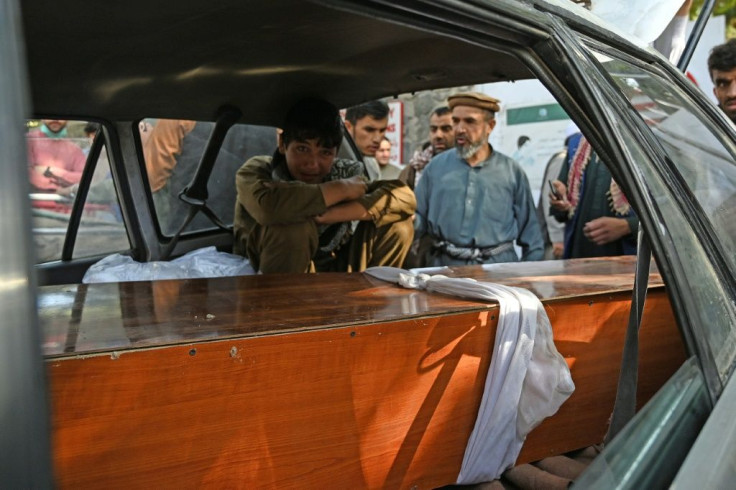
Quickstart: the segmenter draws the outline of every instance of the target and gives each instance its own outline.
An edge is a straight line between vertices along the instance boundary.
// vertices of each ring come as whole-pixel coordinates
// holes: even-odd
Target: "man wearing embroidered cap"
[[[427,234],[433,243],[426,257],[426,265],[431,266],[507,262],[519,260],[513,246],[515,241],[522,251],[521,260],[540,260],[543,256],[543,242],[527,177],[517,162],[493,149],[487,140],[496,124],[495,113],[499,111],[499,100],[482,93],[468,92],[453,95],[448,98],[448,105],[451,109],[456,141],[455,151],[446,151],[432,159],[416,189],[417,205],[415,232],[418,241]]]

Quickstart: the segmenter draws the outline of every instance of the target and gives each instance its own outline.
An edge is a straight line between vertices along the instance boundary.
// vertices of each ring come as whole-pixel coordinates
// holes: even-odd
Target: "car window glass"
[[[147,126],[141,129],[141,139],[148,178],[152,193],[156,216],[163,235],[173,235],[185,221],[190,208],[178,195],[192,183],[214,125],[210,122],[164,119],[145,119]],[[219,152],[207,184],[207,205],[226,226],[232,225],[236,198],[235,174],[247,159],[259,155],[272,155],[276,148],[276,129],[271,127],[238,124],[230,128]],[[203,213],[198,213],[183,232],[195,232],[211,229],[216,227]]]
[[[669,235],[678,254],[679,262],[687,281],[687,295],[694,306],[688,310],[696,313],[697,318],[691,318],[696,329],[704,336],[716,363],[721,379],[725,379],[736,357],[736,332],[733,328],[732,317],[733,305],[729,295],[719,280],[711,259],[701,243],[701,239],[688,221],[686,216],[677,205],[677,199],[670,191],[666,183],[651,165],[644,165],[648,158],[636,149],[630,154],[634,161],[641,162],[640,168],[654,197],[663,222],[669,230],[674,230]],[[632,150],[633,145],[626,150]]]
[[[717,240],[723,248],[725,258],[732,271],[736,272],[736,170],[734,155],[727,136],[705,118],[700,110],[681,93],[678,87],[656,74],[644,70],[625,61],[598,54],[599,59],[658,139],[711,224]],[[726,374],[736,354],[736,336],[731,325],[727,296],[718,281],[712,263],[691,226],[687,224],[677,203],[653,167],[645,164],[649,160],[642,155],[634,158],[658,200],[659,207],[670,230],[678,230],[671,234],[690,284],[700,285],[690,289],[707,339],[721,374]]]
[[[650,73],[621,60],[611,60],[604,64],[619,86],[659,140],[706,214],[726,252],[732,271],[736,274],[736,207],[736,161],[731,147],[724,144],[722,135],[715,126],[708,125],[700,115],[701,111],[672,84],[654,73]]]
[[[95,134],[99,131],[99,125],[86,121],[58,120],[33,120],[28,122],[26,135],[32,212],[33,235],[37,262],[41,263],[61,259],[63,247],[74,202],[77,196],[79,184]],[[98,255],[126,250],[130,247],[111,173],[106,150],[103,146],[96,165],[91,187],[84,206],[73,253],[74,258]]]
[[[130,248],[130,244],[122,216],[121,208],[112,176],[106,145],[103,145],[95,169],[90,187],[89,187],[73,253],[73,258],[78,258],[126,250]]]

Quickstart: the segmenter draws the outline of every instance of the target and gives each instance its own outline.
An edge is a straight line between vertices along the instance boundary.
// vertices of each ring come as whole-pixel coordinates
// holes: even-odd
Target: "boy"
[[[253,157],[241,167],[236,176],[237,198],[234,223],[234,253],[248,257],[254,269],[264,273],[362,271],[367,267],[380,265],[401,267],[413,237],[412,218],[416,205],[413,192],[400,181],[381,181],[366,183],[362,162],[336,158],[343,134],[338,111],[332,104],[321,99],[310,98],[300,101],[289,110],[279,138],[279,146],[273,157]]]

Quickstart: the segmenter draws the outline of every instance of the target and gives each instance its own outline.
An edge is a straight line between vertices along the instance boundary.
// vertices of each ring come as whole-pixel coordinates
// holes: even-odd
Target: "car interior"
[[[555,1],[544,11],[523,2],[506,7],[504,18],[469,1],[456,8],[424,1],[371,2],[274,0],[266,2],[172,0],[90,4],[81,0],[21,3],[32,116],[26,120],[27,131],[36,130],[43,119],[64,119],[86,153],[86,164],[78,185],[64,194],[33,189],[30,196],[38,286],[46,287],[41,316],[57,345],[46,348],[56,379],[73,378],[81,400],[94,388],[84,383],[83,369],[92,369],[102,379],[113,379],[120,353],[129,350],[177,352],[151,380],[194,369],[183,363],[206,359],[220,341],[230,342],[227,352],[207,365],[231,375],[259,358],[243,344],[235,344],[238,324],[256,324],[253,335],[270,356],[280,348],[271,342],[305,331],[312,336],[303,354],[292,344],[295,359],[339,366],[352,360],[318,361],[340,341],[313,333],[320,304],[327,309],[325,335],[345,334],[345,338],[361,338],[359,324],[371,329],[384,320],[403,332],[400,316],[411,317],[413,327],[429,328],[437,311],[471,322],[474,328],[457,329],[457,337],[442,342],[428,335],[417,342],[427,358],[448,352],[455,355],[463,337],[483,331],[477,305],[463,305],[446,298],[427,300],[402,292],[397,313],[383,313],[378,298],[395,294],[366,278],[292,278],[247,277],[211,284],[168,281],[134,284],[112,283],[89,289],[80,282],[90,267],[109,254],[122,254],[142,263],[171,260],[207,246],[231,253],[235,171],[251,156],[274,153],[282,114],[302,96],[323,96],[341,109],[373,99],[396,100],[431,91],[489,83],[540,80],[609,163],[623,155],[605,151],[606,128],[597,126],[593,94],[573,93],[580,75],[568,60],[567,48],[551,40],[554,22],[529,22],[550,17]],[[598,459],[600,445],[565,454],[592,469],[576,484],[585,489],[613,467],[621,475],[632,469],[635,485],[656,486],[671,481],[676,470],[657,454],[666,454],[681,462],[712,407],[708,384],[696,362],[691,341],[682,332],[683,305],[669,305],[668,287],[657,271],[644,325],[653,327],[643,342],[647,366],[642,375],[644,398],[653,400]],[[550,309],[570,307],[569,328],[574,333],[575,314],[594,323],[625,326],[634,286],[632,270],[633,260],[589,279],[576,269],[543,271],[571,288],[550,296]],[[146,168],[146,140],[157,123],[168,121],[195,121],[188,149],[170,180],[175,194],[165,215],[152,194]],[[617,345],[599,364],[618,368],[624,335],[605,337],[602,326],[598,338],[562,340],[563,348],[580,354],[580,363],[595,371],[596,361],[583,347],[605,350],[608,342]],[[84,326],[93,321],[112,324],[125,335],[103,353],[91,349],[91,361],[79,368],[65,360],[81,361],[87,354],[75,355],[99,339]],[[641,75],[611,70],[605,76],[622,104],[639,94],[627,93],[626,80]],[[657,54],[639,51],[634,41],[617,40],[622,59],[635,53],[641,65],[662,63]],[[113,304],[120,323],[97,310],[74,310],[92,291],[101,296],[100,305]],[[399,483],[412,457],[403,446],[384,482]],[[593,47],[601,36],[581,13],[570,21]],[[442,415],[439,391],[429,390],[424,401],[426,429],[435,413]],[[535,271],[525,268],[504,270],[498,276],[524,286]],[[270,441],[276,423],[260,421],[254,439]],[[356,158],[358,150],[347,135],[339,155]],[[59,387],[55,400],[72,413],[75,408]],[[306,304],[295,291],[325,294]],[[75,311],[73,329],[67,325],[63,303]],[[337,379],[340,389],[360,391],[346,377]],[[616,379],[609,377],[604,396],[615,395]],[[295,368],[287,381],[303,382],[301,370]],[[407,12],[422,12],[411,26],[405,22]],[[166,298],[181,297],[178,309],[166,306]],[[588,286],[596,297],[572,298]],[[598,63],[604,67],[609,51],[601,46]],[[266,470],[251,461],[253,474],[269,476]],[[281,308],[291,312],[275,320],[267,316]],[[410,432],[404,441],[421,444],[422,437]],[[239,312],[232,318],[218,317],[220,309]],[[527,488],[524,475],[509,488]],[[633,191],[636,206],[650,202]],[[214,472],[196,483],[217,482]],[[268,394],[285,396],[284,407],[294,400],[277,390]],[[600,443],[606,428],[602,423],[595,435]],[[84,131],[91,122],[97,130],[89,137]],[[635,124],[646,129],[647,112]],[[596,387],[593,375],[580,385]],[[134,409],[121,403],[121,417]],[[677,151],[678,134],[672,133],[672,148]],[[589,284],[597,280],[607,285],[599,290]],[[128,422],[131,434],[144,429]],[[140,306],[130,307],[127,301],[143,299]],[[400,381],[390,380],[389,388],[403,387]],[[147,357],[142,366],[151,367],[157,362]],[[130,368],[129,379],[137,379],[136,368]],[[607,289],[611,277],[622,282]],[[576,478],[584,469],[573,463]],[[205,376],[203,384],[221,385]],[[725,224],[726,210],[715,219]],[[668,94],[660,100],[680,103]],[[423,374],[412,364],[411,376]],[[183,333],[172,334],[178,321]],[[384,331],[369,331],[378,340]],[[101,363],[115,360],[112,370]],[[621,178],[625,191],[631,179]],[[63,473],[68,484],[75,476]],[[223,454],[232,449],[223,442]]]
[[[126,253],[141,261],[160,260],[171,244],[171,233],[162,233],[154,214],[146,179],[139,124],[147,119],[164,118],[214,122],[225,107],[240,111],[239,124],[277,126],[286,108],[305,95],[322,95],[341,108],[372,99],[436,88],[532,78],[530,70],[513,53],[514,45],[532,41],[515,35],[505,50],[489,49],[435,34],[442,31],[442,24],[419,30],[309,3],[282,1],[255,5],[229,1],[214,10],[197,2],[134,3],[124,10],[103,6],[81,14],[66,41],[72,48],[59,57],[49,48],[43,32],[53,32],[55,20],[76,9],[74,3],[48,6],[24,5],[23,16],[28,51],[32,104],[37,117],[62,117],[71,120],[100,122],[103,147],[99,154],[110,163],[109,173],[120,201],[119,218],[126,228],[130,246]],[[54,262],[40,252],[40,284],[78,283],[87,267],[102,256],[87,257],[81,239],[73,251],[52,254]],[[184,232],[168,255],[172,257],[210,244],[227,251],[232,239],[222,230],[203,235]],[[232,199],[233,181],[219,181],[226,157],[222,151],[208,185],[210,195]],[[333,41],[335,32],[347,33],[337,47]],[[312,35],[283,35],[292,31],[299,34],[307,27]],[[168,26],[162,30],[158,24],[165,16]],[[233,211],[224,206],[224,220]],[[493,34],[482,34],[493,44]],[[222,37],[217,32],[234,33]],[[288,10],[289,16],[278,15]]]

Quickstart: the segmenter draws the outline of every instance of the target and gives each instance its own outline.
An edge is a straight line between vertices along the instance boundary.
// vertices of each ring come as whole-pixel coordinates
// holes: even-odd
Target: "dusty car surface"
[[[654,343],[643,346],[641,364],[656,370],[663,351],[673,351],[678,362],[645,382],[653,397],[576,480],[581,487],[722,487],[736,476],[735,384],[732,377],[736,359],[736,135],[729,121],[673,66],[657,53],[607,29],[586,11],[563,1],[223,1],[46,2],[1,0],[0,35],[3,263],[2,306],[8,324],[0,341],[5,347],[2,480],[18,486],[142,485],[245,486],[434,487],[453,484],[475,410],[480,388],[471,381],[485,371],[466,356],[480,346],[458,341],[470,330],[480,344],[478,316],[495,318],[488,305],[403,293],[357,274],[211,279],[81,285],[89,266],[116,252],[144,263],[174,258],[209,245],[231,252],[235,170],[248,156],[273,152],[276,130],[287,108],[304,96],[321,96],[341,108],[378,98],[502,81],[539,80],[582,131],[624,191],[641,222],[640,254],[651,251],[656,267],[650,301],[634,304],[659,316]],[[549,309],[580,295],[573,309],[610,300],[628,311],[632,289],[645,288],[631,261],[574,261],[490,271],[458,269],[450,274],[509,281],[536,291]],[[77,188],[64,196],[52,191],[28,193],[24,124],[43,118],[98,123]],[[198,147],[176,184],[179,208],[165,220],[152,195],[143,149],[148,121],[196,120]],[[409,404],[401,395],[445,350],[456,356],[471,389],[448,402],[457,380],[431,384]],[[529,462],[604,442],[605,421],[597,421],[589,436],[541,455],[526,447]],[[595,346],[619,359],[628,315],[620,310],[609,321],[620,324],[611,344]],[[393,351],[379,342],[390,332],[404,332],[407,340]],[[411,337],[434,322],[445,327],[446,337]],[[370,356],[348,340],[370,338],[377,344]],[[295,433],[310,451],[307,458],[285,440]],[[565,424],[549,440],[582,430]],[[369,388],[386,390],[358,404]],[[95,405],[93,399],[108,386],[109,398]],[[433,416],[450,425],[434,433]],[[356,150],[348,141],[340,151],[354,157]],[[615,387],[617,374],[607,373],[605,383]],[[559,318],[553,331],[575,320]],[[610,396],[599,410],[612,412]],[[303,299],[316,291],[325,293],[316,300]]]

